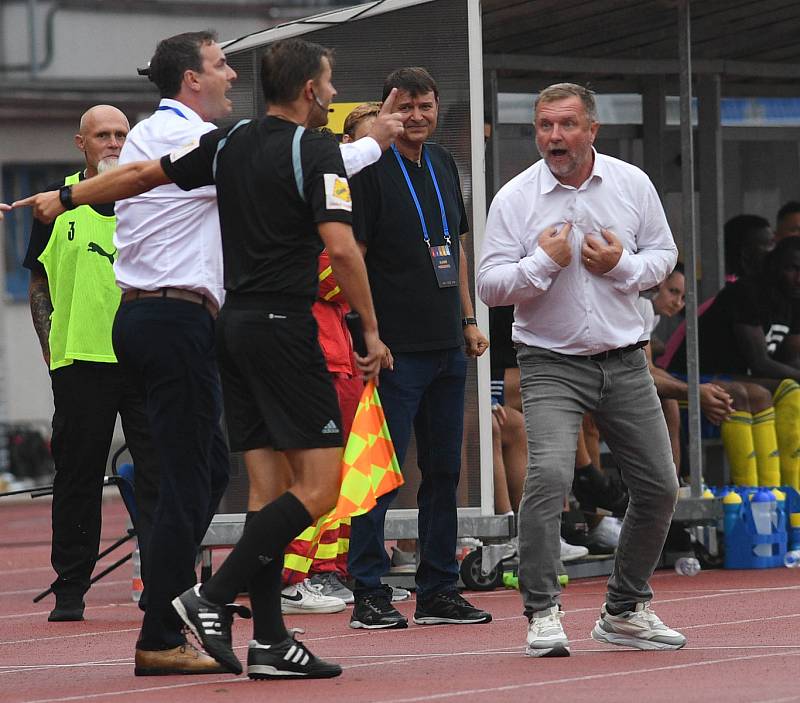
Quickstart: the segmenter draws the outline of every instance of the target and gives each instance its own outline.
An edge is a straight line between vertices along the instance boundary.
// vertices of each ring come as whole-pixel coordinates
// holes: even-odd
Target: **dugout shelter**
[[[697,270],[699,280],[687,275],[687,296],[691,497],[680,501],[676,519],[709,523],[721,515],[719,503],[700,499],[703,462],[697,382],[696,305],[720,288],[724,279],[723,221],[747,208],[769,215],[780,203],[797,197],[800,166],[800,108],[795,97],[800,70],[800,48],[795,35],[800,22],[800,5],[792,0],[478,0],[379,0],[301,20],[229,41],[224,45],[230,63],[240,75],[233,88],[234,119],[259,116],[265,111],[258,84],[258,64],[265,47],[277,40],[298,35],[336,49],[335,83],[342,112],[334,114],[334,126],[350,104],[379,99],[383,79],[392,69],[405,65],[426,65],[439,84],[441,96],[439,128],[434,138],[455,154],[472,228],[465,247],[471,266],[480,249],[488,201],[504,182],[538,158],[533,141],[532,108],[534,93],[552,82],[567,81],[589,84],[606,102],[600,104],[599,150],[638,164],[650,175],[663,200],[687,271]],[[461,533],[500,538],[509,530],[508,522],[494,516],[488,354],[471,367],[467,385],[462,482],[459,498]],[[411,446],[404,469],[407,484],[387,520],[387,537],[415,537],[415,451]],[[220,511],[241,511],[244,471],[241,465]],[[481,329],[488,331],[488,312],[479,300],[474,301]],[[484,120],[492,125],[492,140],[484,145]]]

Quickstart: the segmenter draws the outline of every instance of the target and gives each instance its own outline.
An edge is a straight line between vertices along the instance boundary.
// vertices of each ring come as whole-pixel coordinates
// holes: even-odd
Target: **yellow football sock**
[[[742,411],[735,411],[726,420],[721,423],[721,435],[725,452],[731,471],[731,480],[735,485],[744,486],[757,486],[757,477],[756,456],[753,437],[752,426],[753,419],[750,413]]]
[[[771,487],[780,485],[780,461],[775,426],[775,409],[771,407],[753,415],[752,433],[756,456],[758,485]]]
[[[791,379],[784,379],[774,394],[775,420],[775,425],[780,455],[781,485],[793,487],[800,492],[800,384]]]

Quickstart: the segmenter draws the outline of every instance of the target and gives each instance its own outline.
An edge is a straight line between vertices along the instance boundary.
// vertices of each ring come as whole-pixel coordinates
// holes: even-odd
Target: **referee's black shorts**
[[[335,389],[318,342],[317,325],[312,313],[310,301],[289,299],[237,297],[226,302],[217,321],[217,350],[231,451],[239,451],[267,447],[277,450],[322,448],[342,446],[341,416]]]

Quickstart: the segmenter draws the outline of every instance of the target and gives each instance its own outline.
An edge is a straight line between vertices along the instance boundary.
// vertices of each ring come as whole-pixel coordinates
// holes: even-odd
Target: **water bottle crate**
[[[786,495],[786,501],[788,550],[800,550],[800,492],[794,488],[789,486],[780,488]]]
[[[733,491],[741,497],[741,503],[724,503],[724,542],[725,546],[724,567],[730,569],[760,569],[781,567],[787,550],[787,513],[789,509],[789,496],[783,501],[774,501],[774,524],[771,520],[771,534],[761,534],[757,529],[751,499],[758,489],[734,487]],[[785,493],[794,489],[780,488]],[[768,550],[758,548],[768,544]],[[769,551],[769,555],[757,553]]]

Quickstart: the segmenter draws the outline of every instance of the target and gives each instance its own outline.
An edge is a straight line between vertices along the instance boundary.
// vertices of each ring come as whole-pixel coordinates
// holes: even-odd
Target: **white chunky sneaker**
[[[562,538],[560,540],[560,558],[561,562],[567,562],[579,559],[587,556],[589,552],[588,548],[584,547],[585,546],[572,545],[568,543]]]
[[[322,595],[322,586],[318,584],[312,584],[308,578],[301,583],[283,588],[281,594],[281,610],[283,614],[335,613],[344,610],[346,606],[345,601],[337,597]]]
[[[552,608],[534,613],[529,624],[527,638],[526,655],[536,657],[564,657],[570,655],[569,642],[561,624],[564,614],[556,605]]]
[[[595,640],[621,646],[627,646],[644,650],[673,650],[682,648],[686,643],[686,638],[680,633],[667,627],[650,608],[650,602],[638,603],[633,611],[627,611],[619,615],[612,615],[608,613],[604,604],[601,610],[601,615],[591,633],[591,637]]]

